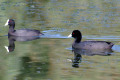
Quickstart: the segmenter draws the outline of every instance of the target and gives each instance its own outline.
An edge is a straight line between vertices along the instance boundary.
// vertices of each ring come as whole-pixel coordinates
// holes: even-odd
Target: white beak
[[[8,24],[9,18],[5,24],[6,27]]]
[[[9,51],[8,46],[4,46],[7,51],[8,53]]]
[[[71,33],[68,37],[68,38],[72,37],[72,35]]]

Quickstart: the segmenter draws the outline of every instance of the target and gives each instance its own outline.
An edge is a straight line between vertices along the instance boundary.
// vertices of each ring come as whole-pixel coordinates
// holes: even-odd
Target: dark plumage
[[[84,49],[111,49],[114,44],[112,42],[100,41],[85,41],[81,42],[82,36],[81,32],[78,30],[74,30],[71,35],[72,37],[76,39],[75,40],[72,45],[73,48]],[[69,38],[70,36],[70,35],[68,36]]]
[[[5,26],[9,25],[9,29],[8,34],[9,36],[13,35],[11,36],[39,36],[43,34],[38,30],[30,29],[26,29],[14,30],[15,26],[15,21],[12,19],[8,19],[5,25]]]

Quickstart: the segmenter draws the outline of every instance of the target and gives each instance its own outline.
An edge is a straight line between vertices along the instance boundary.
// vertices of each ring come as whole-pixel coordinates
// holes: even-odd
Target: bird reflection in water
[[[79,63],[80,63],[82,58],[81,54],[75,53],[73,50],[74,54],[74,59],[72,61],[72,67],[77,67],[75,68],[79,67]]]
[[[91,50],[77,49],[73,49],[72,52],[74,52],[74,59],[72,61],[72,67],[78,68],[79,67],[79,63],[83,62],[82,61],[82,55],[92,56],[96,55],[105,56],[109,56],[113,54],[112,51],[113,53],[112,49],[103,49],[105,50],[101,49],[103,50],[98,49],[94,50],[93,49]]]
[[[27,36],[24,37],[20,36],[21,37],[15,36],[8,36],[9,44],[9,46],[4,46],[7,51],[7,52],[11,52],[14,51],[15,47],[15,41],[29,41],[41,38],[39,37],[35,37],[29,36],[31,37]]]

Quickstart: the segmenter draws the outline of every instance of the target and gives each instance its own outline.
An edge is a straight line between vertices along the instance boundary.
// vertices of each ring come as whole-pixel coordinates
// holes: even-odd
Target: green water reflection
[[[119,56],[120,50],[119,51],[120,46],[120,42],[119,44],[120,38],[120,32],[119,28],[120,22],[120,13],[119,15],[120,8],[120,4],[119,0],[25,0],[0,0],[0,27],[1,25],[0,32],[0,80],[99,80],[103,79],[108,80],[119,80],[120,70],[120,64],[119,62],[120,60]],[[73,54],[70,48],[72,44],[73,40],[73,39],[62,38],[62,36],[66,36],[71,33],[71,31],[75,29],[80,29],[83,35],[83,40],[97,40],[110,41],[116,44],[113,48],[113,52],[111,56],[107,56],[93,55],[95,56],[82,55],[82,59],[80,63],[79,64],[79,68],[76,68],[72,67],[72,61],[70,61],[74,59],[74,52]],[[14,42],[15,46],[14,50],[8,53],[4,47],[5,46],[9,46],[9,42],[8,37],[3,35],[7,35],[8,31],[8,27],[4,27],[5,22],[8,18],[12,18],[15,19],[16,25],[16,29],[27,28],[37,29],[42,31],[44,34],[49,35],[55,35],[55,38],[49,38],[52,36],[48,36],[48,38],[42,38],[34,40],[28,41],[16,41]]]

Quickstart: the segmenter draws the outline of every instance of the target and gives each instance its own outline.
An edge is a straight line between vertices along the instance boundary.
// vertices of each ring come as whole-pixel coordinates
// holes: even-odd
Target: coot
[[[12,19],[8,19],[5,25],[5,26],[9,25],[9,27],[8,36],[12,35],[13,36],[39,36],[44,35],[38,30],[30,29],[26,29],[14,30],[15,26],[15,21]]]
[[[72,45],[73,48],[78,49],[111,49],[114,44],[112,42],[100,41],[85,41],[81,42],[82,36],[81,32],[78,30],[73,30],[72,34],[71,34],[67,37],[71,37],[75,38],[75,40]]]

